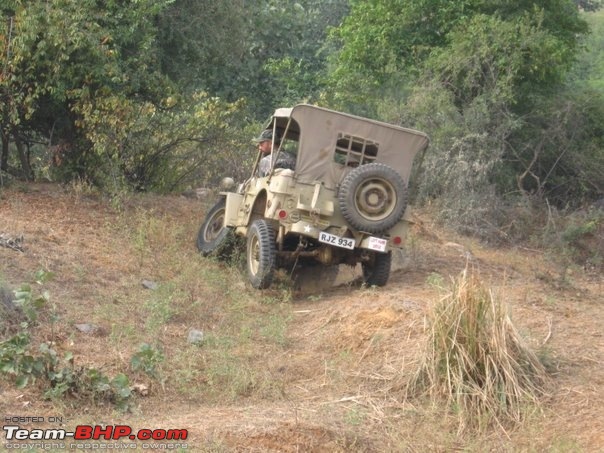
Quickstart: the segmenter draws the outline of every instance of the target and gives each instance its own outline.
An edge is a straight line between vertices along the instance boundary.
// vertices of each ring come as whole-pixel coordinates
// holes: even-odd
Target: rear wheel
[[[234,235],[230,228],[224,227],[224,223],[226,208],[226,198],[221,198],[208,212],[204,221],[201,226],[197,236],[197,247],[203,256],[216,256],[223,257],[229,254],[233,245]]]
[[[259,289],[264,289],[269,287],[272,281],[276,264],[276,258],[275,235],[272,225],[262,219],[253,222],[249,228],[247,238],[247,267],[249,280],[253,287]]]
[[[390,274],[392,257],[391,252],[386,253],[375,253],[370,261],[362,263],[363,276],[365,283],[369,286],[384,286],[387,284]]]

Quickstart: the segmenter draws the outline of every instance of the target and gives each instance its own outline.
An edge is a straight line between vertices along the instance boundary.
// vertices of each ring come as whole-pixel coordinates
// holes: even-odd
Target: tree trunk
[[[21,139],[16,131],[13,131],[13,137],[14,137],[18,155],[21,163],[21,166],[24,178],[29,181],[33,180],[33,174],[25,147]]]
[[[2,143],[0,151],[0,170],[7,171],[8,167],[9,140],[8,134],[3,131],[0,131],[1,139],[1,143]]]

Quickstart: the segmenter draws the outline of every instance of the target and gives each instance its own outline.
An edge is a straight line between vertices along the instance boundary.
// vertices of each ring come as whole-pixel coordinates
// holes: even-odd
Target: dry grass
[[[443,402],[458,415],[460,432],[470,427],[482,429],[495,423],[503,428],[511,422],[520,422],[527,410],[538,408],[547,378],[545,370],[537,356],[526,347],[511,321],[505,306],[494,293],[481,282],[477,274],[467,267],[453,284],[452,290],[441,299],[429,313],[429,327],[427,345],[420,369],[414,377],[409,388],[410,392],[428,394],[436,404]]]
[[[134,389],[126,414],[107,401],[77,395],[45,400],[41,382],[17,390],[11,377],[1,379],[0,413],[22,415],[66,416],[70,428],[82,423],[128,424],[135,428],[188,428],[190,449],[202,451],[602,451],[603,364],[601,281],[573,272],[574,288],[558,288],[537,276],[554,270],[552,262],[536,251],[483,248],[476,243],[423,223],[431,230],[419,232],[402,270],[394,272],[387,288],[364,289],[355,280],[358,269],[343,269],[347,284],[336,288],[306,285],[303,291],[290,288],[284,275],[271,290],[257,291],[250,287],[240,267],[200,257],[193,243],[207,204],[186,198],[139,195],[123,200],[123,210],[114,210],[105,199],[69,193],[56,186],[32,186],[28,192],[12,190],[0,202],[0,232],[24,236],[25,253],[0,246],[0,280],[9,290],[34,279],[39,268],[53,271],[55,279],[34,287],[36,294],[48,289],[51,299],[31,333],[33,353],[40,342],[53,342],[60,357],[72,352],[75,366],[97,369],[110,379],[124,373]],[[457,432],[463,392],[479,395],[486,390],[466,388],[434,399],[403,399],[409,380],[427,360],[426,341],[431,329],[424,328],[428,312],[433,325],[438,317],[459,336],[450,341],[460,347],[463,328],[457,312],[447,318],[435,308],[450,278],[464,269],[469,253],[485,279],[506,274],[506,301],[513,309],[516,329],[548,358],[548,398],[541,411],[508,429],[503,415],[496,413],[507,431],[484,426],[492,411],[484,410],[477,421],[488,429]],[[415,389],[436,395],[450,384],[424,374]],[[202,344],[187,343],[190,328],[204,332]],[[83,322],[99,326],[97,333],[87,335],[74,327]],[[536,406],[523,395],[518,419]],[[489,329],[479,338],[502,343]],[[157,282],[157,290],[144,289],[142,280]],[[504,359],[489,350],[489,359],[499,364]],[[458,370],[449,366],[451,386]],[[431,337],[428,350],[434,355],[435,339]],[[486,290],[485,309],[493,310]],[[484,327],[488,313],[473,328]]]

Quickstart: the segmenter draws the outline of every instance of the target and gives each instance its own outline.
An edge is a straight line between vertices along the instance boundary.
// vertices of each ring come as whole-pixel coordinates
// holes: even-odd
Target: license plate
[[[374,250],[384,252],[386,249],[387,244],[387,240],[375,237],[369,237],[368,248]]]
[[[350,238],[345,238],[324,232],[319,232],[319,241],[323,243],[329,244],[331,245],[348,249],[354,249],[355,244],[355,240]]]

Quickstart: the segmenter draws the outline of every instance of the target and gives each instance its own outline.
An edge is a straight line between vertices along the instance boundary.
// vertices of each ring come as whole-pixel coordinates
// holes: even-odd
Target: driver
[[[258,176],[262,177],[267,176],[271,168],[272,151],[278,151],[281,142],[281,138],[277,132],[274,142],[274,147],[272,146],[273,140],[273,131],[270,129],[266,129],[261,133],[259,137],[254,140],[257,143],[259,152],[261,152],[263,156],[259,163],[258,172]],[[287,151],[281,150],[275,164],[275,168],[281,168],[295,170],[296,156]]]

